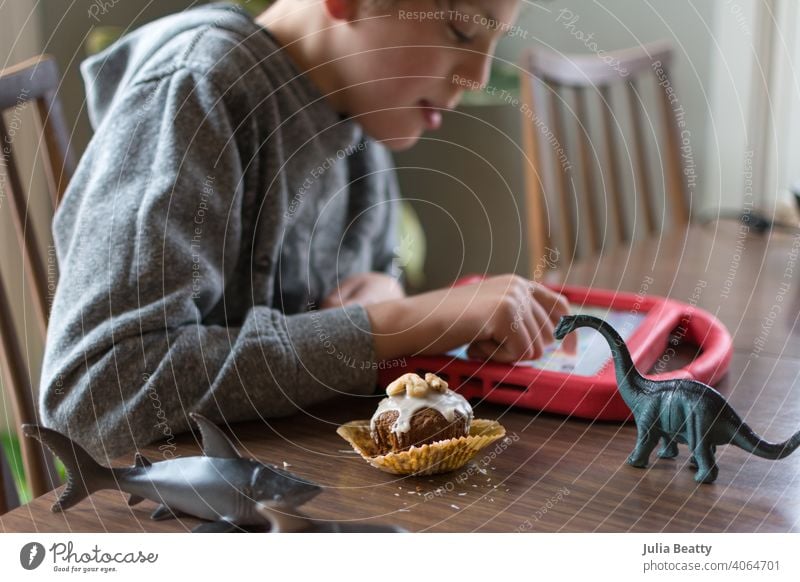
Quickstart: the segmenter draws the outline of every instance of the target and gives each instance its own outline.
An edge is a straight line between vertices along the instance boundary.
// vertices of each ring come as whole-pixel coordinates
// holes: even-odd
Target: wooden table
[[[621,531],[792,532],[800,529],[800,453],[777,462],[759,459],[731,446],[719,449],[720,474],[714,485],[697,485],[687,464],[688,453],[683,445],[677,460],[656,460],[644,471],[624,464],[636,437],[632,424],[586,421],[489,405],[476,406],[477,417],[498,419],[515,440],[490,458],[480,457],[462,472],[434,477],[400,478],[374,470],[352,452],[334,431],[341,422],[369,417],[377,402],[375,398],[344,397],[336,401],[269,424],[251,423],[236,426],[234,433],[245,453],[288,468],[323,485],[326,491],[304,507],[312,517],[397,523],[413,531],[466,532],[546,531],[551,532]],[[717,387],[755,430],[767,440],[782,441],[800,428],[800,348],[797,321],[800,314],[799,261],[800,237],[774,234],[767,238],[746,235],[735,222],[694,227],[688,232],[613,252],[598,260],[573,266],[565,276],[566,282],[638,292],[642,290],[688,302],[699,288],[698,306],[718,315],[735,337],[735,351],[730,372]],[[148,517],[155,505],[148,501],[130,509],[120,492],[99,492],[65,514],[53,514],[48,510],[55,496],[52,492],[0,518],[0,532],[110,531],[188,531],[198,522],[192,520],[152,522]],[[197,454],[198,445],[189,434],[180,441],[179,454]],[[160,458],[156,447],[144,452],[154,460]]]

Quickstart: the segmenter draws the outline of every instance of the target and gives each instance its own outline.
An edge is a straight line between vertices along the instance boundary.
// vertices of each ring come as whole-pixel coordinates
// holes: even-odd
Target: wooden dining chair
[[[671,228],[686,227],[691,217],[690,183],[681,154],[680,127],[686,118],[669,74],[673,52],[668,42],[661,41],[634,48],[600,54],[567,55],[541,48],[531,48],[523,54],[521,66],[521,105],[523,128],[527,236],[531,276],[540,279],[557,258],[560,264],[600,253],[612,247]]]
[[[37,124],[38,144],[37,153],[41,153],[52,210],[56,208],[74,171],[74,162],[69,150],[69,141],[57,94],[60,81],[59,71],[53,57],[44,55],[0,71],[0,113],[30,106]],[[54,488],[58,483],[52,456],[36,441],[22,437],[19,428],[22,423],[38,423],[38,418],[34,383],[23,355],[23,339],[15,328],[12,308],[7,292],[6,281],[0,271],[0,360],[5,388],[10,397],[14,419],[20,441],[22,461],[28,485],[33,496],[38,496]],[[46,270],[47,258],[44,251],[37,245],[36,225],[32,223],[13,146],[16,129],[11,134],[0,114],[0,161],[3,173],[3,187],[17,235],[27,284],[26,295],[32,297],[39,330],[44,345],[49,312],[48,303],[48,274],[53,275],[53,269]],[[4,494],[0,499],[0,513],[11,504]],[[4,480],[10,479],[7,463],[3,465]]]

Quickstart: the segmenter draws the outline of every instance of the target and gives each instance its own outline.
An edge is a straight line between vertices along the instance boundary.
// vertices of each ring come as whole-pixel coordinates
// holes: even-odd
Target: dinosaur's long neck
[[[629,351],[622,338],[611,326],[601,319],[591,316],[580,315],[575,318],[574,328],[585,327],[590,327],[598,331],[606,340],[612,353],[618,386],[623,399],[627,402],[629,398],[634,398],[642,393],[638,380],[642,378],[634,364]]]

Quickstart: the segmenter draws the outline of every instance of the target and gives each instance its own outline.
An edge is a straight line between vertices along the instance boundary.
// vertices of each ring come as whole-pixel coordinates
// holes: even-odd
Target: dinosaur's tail
[[[783,458],[789,455],[797,449],[800,445],[800,431],[796,432],[793,436],[781,443],[774,443],[766,441],[761,438],[746,424],[743,421],[740,426],[736,431],[731,442],[744,450],[752,453],[760,457],[773,460]]]
[[[113,485],[112,470],[99,464],[79,445],[56,431],[39,426],[26,424],[22,426],[23,434],[27,437],[35,438],[50,449],[65,465],[67,472],[67,485],[57,500],[51,508],[53,512],[60,512],[75,505],[92,493]]]

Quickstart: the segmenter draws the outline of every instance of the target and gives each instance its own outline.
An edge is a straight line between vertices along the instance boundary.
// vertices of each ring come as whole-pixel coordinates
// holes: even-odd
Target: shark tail
[[[56,431],[36,425],[27,424],[22,426],[23,433],[26,437],[35,438],[50,449],[53,454],[60,459],[67,469],[67,481],[66,486],[50,510],[54,512],[60,512],[75,505],[94,492],[107,487],[113,481],[112,470],[102,466],[93,459],[89,453],[73,441]]]
[[[781,443],[774,443],[764,440],[757,435],[746,423],[743,422],[736,431],[731,442],[744,450],[763,458],[774,460],[780,459],[789,455],[797,449],[800,445],[800,431],[796,432],[793,436]]]

